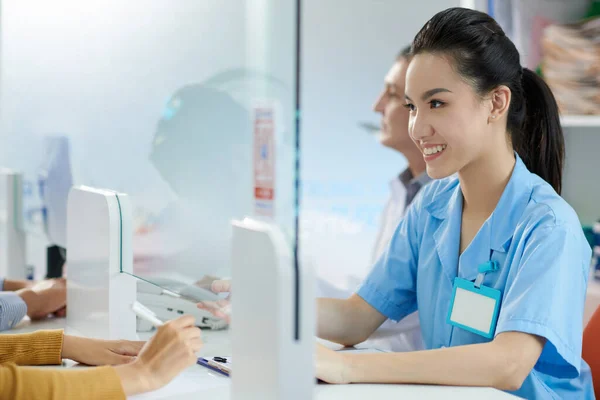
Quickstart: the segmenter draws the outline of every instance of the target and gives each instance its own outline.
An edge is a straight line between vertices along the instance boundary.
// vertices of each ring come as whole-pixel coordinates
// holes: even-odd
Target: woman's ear
[[[502,85],[494,89],[490,94],[491,106],[489,122],[494,122],[500,120],[508,113],[511,99],[511,90],[506,86]]]

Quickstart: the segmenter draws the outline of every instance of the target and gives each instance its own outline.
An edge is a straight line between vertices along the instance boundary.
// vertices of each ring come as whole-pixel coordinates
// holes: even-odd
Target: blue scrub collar
[[[486,222],[490,222],[490,248],[496,251],[506,252],[509,246],[518,223],[531,197],[533,189],[532,173],[527,168],[520,157],[515,153],[516,162],[510,179],[493,213]],[[438,193],[433,193],[430,202],[424,205],[425,209],[435,218],[442,220],[447,219],[455,207],[462,207],[462,200],[457,197],[462,195],[458,178],[454,176],[452,184],[447,185]]]

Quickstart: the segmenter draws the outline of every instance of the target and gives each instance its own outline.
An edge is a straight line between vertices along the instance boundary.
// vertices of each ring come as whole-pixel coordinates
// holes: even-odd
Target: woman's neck
[[[463,195],[463,212],[467,211],[473,214],[483,215],[487,218],[494,210],[506,186],[509,181],[516,162],[512,147],[508,143],[507,147],[501,146],[495,149],[475,160],[458,172],[460,184]]]

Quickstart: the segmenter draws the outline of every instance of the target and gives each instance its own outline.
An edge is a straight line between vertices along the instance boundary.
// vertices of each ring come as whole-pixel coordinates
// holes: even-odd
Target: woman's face
[[[493,107],[491,101],[483,100],[465,80],[455,72],[449,58],[429,53],[421,53],[412,58],[407,73],[405,95],[406,107],[410,109],[409,124],[409,135],[423,154],[429,176],[435,179],[447,177],[459,171],[472,162],[484,156],[492,145],[492,140],[485,140],[491,134],[488,121]]]

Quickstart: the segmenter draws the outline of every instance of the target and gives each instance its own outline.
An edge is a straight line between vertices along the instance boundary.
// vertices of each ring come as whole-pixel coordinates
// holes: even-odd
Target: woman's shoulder
[[[554,261],[563,262],[560,254],[568,254],[569,262],[573,264],[579,263],[584,279],[587,279],[589,265],[592,253],[578,216],[574,209],[546,182],[542,178],[532,174],[533,178],[529,200],[517,225],[513,238],[532,250],[537,249],[542,253],[555,256]]]
[[[576,212],[571,205],[554,190],[552,186],[536,175],[532,175],[532,186],[531,195],[523,217],[532,223],[549,227],[560,226],[578,231],[582,230],[580,221]]]

